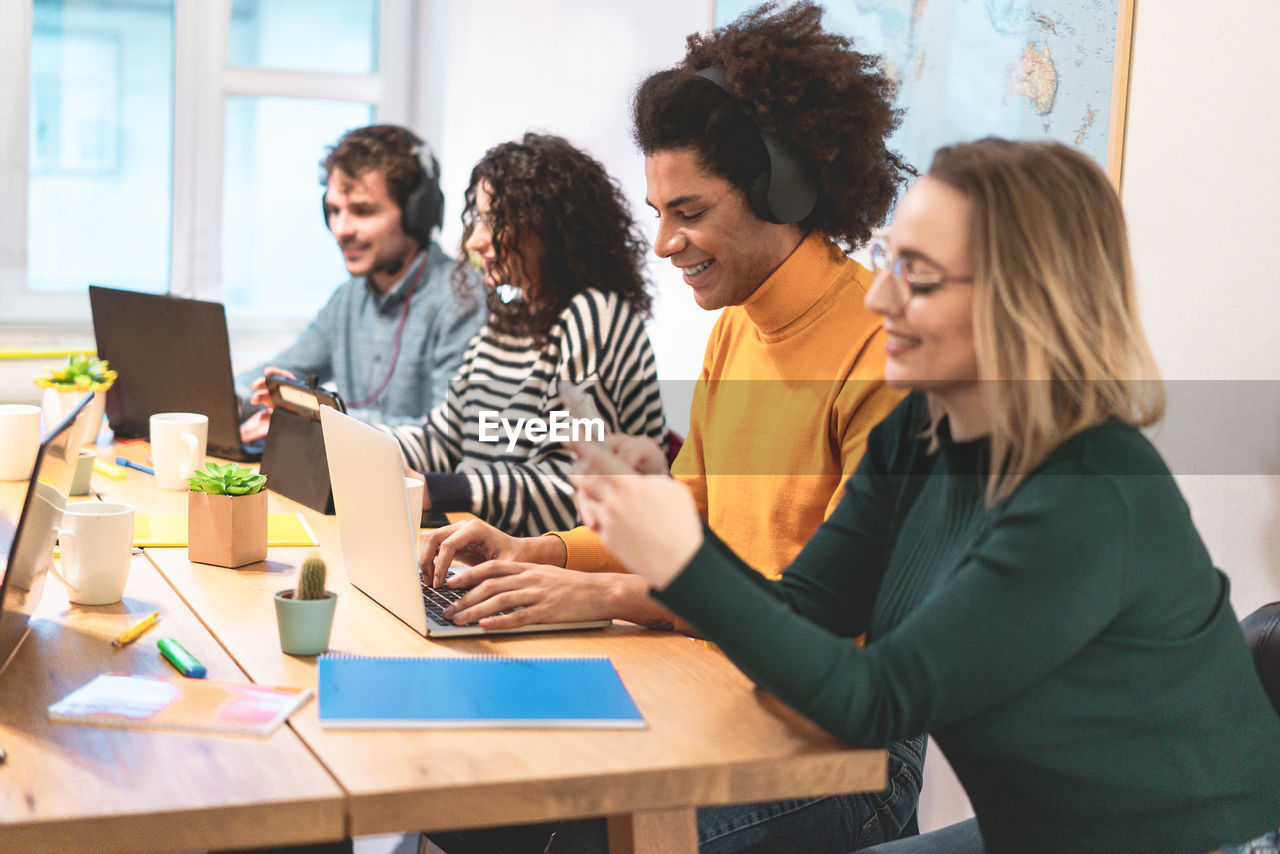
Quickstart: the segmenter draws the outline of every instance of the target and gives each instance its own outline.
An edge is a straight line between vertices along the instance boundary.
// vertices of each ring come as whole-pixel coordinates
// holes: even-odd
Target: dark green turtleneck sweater
[[[943,422],[941,450],[927,454],[924,398],[909,396],[871,435],[867,452],[837,508],[776,583],[749,569],[711,534],[688,566],[657,598],[715,641],[756,682],[852,745],[877,746],[927,731],[943,749],[970,796],[989,852],[1207,852],[1221,845],[1246,841],[1280,825],[1280,722],[1262,691],[1228,599],[1228,580],[1214,569],[1177,487],[1157,453],[1137,430],[1114,421],[1067,439],[1009,498],[990,510],[983,503],[986,442],[952,443]],[[865,630],[865,650],[848,641]]]

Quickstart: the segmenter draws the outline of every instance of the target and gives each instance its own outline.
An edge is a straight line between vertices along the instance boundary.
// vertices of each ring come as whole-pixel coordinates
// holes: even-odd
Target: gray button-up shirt
[[[416,423],[445,397],[449,381],[459,369],[469,341],[484,323],[486,312],[478,276],[473,300],[464,306],[448,281],[455,262],[433,241],[426,252],[420,253],[406,273],[385,295],[379,294],[366,277],[353,277],[340,286],[295,343],[270,361],[240,375],[237,384],[246,396],[249,383],[268,365],[288,370],[304,381],[312,374],[339,391],[353,416],[370,423],[399,424]],[[408,290],[425,263],[427,270],[410,298],[397,357],[395,344]],[[391,373],[388,382],[373,400],[368,400]]]

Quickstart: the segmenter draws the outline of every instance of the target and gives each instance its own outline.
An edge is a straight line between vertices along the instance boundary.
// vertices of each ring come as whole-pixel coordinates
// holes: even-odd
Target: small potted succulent
[[[94,355],[81,353],[70,355],[65,367],[49,369],[48,376],[38,377],[35,382],[43,391],[42,408],[46,431],[51,429],[62,421],[74,408],[85,394],[91,391],[98,392],[93,402],[89,404],[92,423],[100,426],[104,412],[106,392],[113,384],[117,376],[116,371],[109,369],[107,361],[99,359]],[[91,443],[96,437],[97,430],[93,430],[95,434],[86,438]]]
[[[188,478],[189,493],[188,510],[188,553],[191,561],[227,567],[237,567],[264,560],[267,554],[267,496],[264,490],[266,477],[249,468],[232,463],[219,464],[211,462]]]
[[[274,597],[281,648],[284,653],[295,655],[316,655],[327,651],[338,594],[325,589],[326,565],[320,557],[313,555],[305,560],[299,573],[296,588],[278,591]]]

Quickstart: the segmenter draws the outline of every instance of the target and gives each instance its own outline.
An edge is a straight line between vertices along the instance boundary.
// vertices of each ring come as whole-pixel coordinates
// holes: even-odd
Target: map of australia
[[[1015,138],[1052,138],[1078,146],[1105,167],[1119,0],[825,0],[824,26],[851,38],[857,50],[882,56],[885,69],[898,85],[897,104],[905,110],[902,125],[891,140],[891,146],[922,171],[927,169],[933,151],[943,144],[993,135]],[[759,0],[716,0],[715,25],[721,26],[756,6]]]
[[[1048,44],[1044,45],[1043,52],[1038,51],[1035,43],[1029,43],[1021,55],[1006,68],[1005,76],[1006,84],[1006,99],[1010,100],[1017,95],[1025,96],[1034,103],[1037,114],[1043,116],[1052,111],[1057,90],[1057,73],[1050,56]]]

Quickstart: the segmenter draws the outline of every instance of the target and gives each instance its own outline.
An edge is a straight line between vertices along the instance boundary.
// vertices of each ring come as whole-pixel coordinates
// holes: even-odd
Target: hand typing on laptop
[[[439,587],[444,584],[447,573],[456,562],[471,566],[494,560],[563,566],[566,559],[563,541],[553,536],[519,538],[511,536],[477,518],[420,533],[418,551],[420,567],[424,581],[432,587]]]
[[[636,576],[620,572],[585,572],[563,568],[569,557],[563,540],[556,536],[515,538],[478,519],[422,533],[419,542],[419,558],[425,584],[470,589],[443,615],[460,625],[476,622],[486,629],[511,628],[539,623],[602,619],[621,619],[654,628],[672,629],[676,626],[673,616],[648,596],[648,584]],[[617,459],[642,473],[666,473],[666,458],[661,448],[647,439],[612,434],[606,438]],[[459,569],[456,564],[467,564],[469,568]]]
[[[471,520],[423,532],[420,536],[418,554],[424,580],[433,587],[441,587],[451,566],[457,563],[475,565],[494,559],[564,567],[568,556],[563,541],[556,536],[514,537],[480,520]],[[649,438],[610,433],[606,438],[609,446],[620,460],[642,474],[667,473],[665,452]]]
[[[582,573],[553,566],[506,560],[490,560],[473,567],[458,569],[447,579],[446,586],[454,588],[471,588],[455,603],[443,612],[443,617],[460,626],[475,623],[486,629],[506,629],[539,624],[603,620],[621,616],[614,603],[626,597],[626,588],[633,586],[637,577],[613,573]]]
[[[455,637],[492,631],[550,631],[608,627],[609,619],[547,621],[544,607],[529,614],[498,614],[507,607],[521,608],[531,598],[494,597],[502,592],[485,576],[466,569],[460,579],[442,587],[426,583],[416,551],[417,524],[405,482],[404,465],[398,443],[391,435],[323,405],[320,414],[344,563],[350,582],[417,632],[434,638]],[[474,611],[473,601],[495,598],[483,611]],[[471,598],[460,608],[450,608],[463,592]],[[481,560],[490,556],[485,550],[466,552]],[[478,592],[465,589],[478,582],[484,588]],[[501,576],[499,567],[486,570]]]

